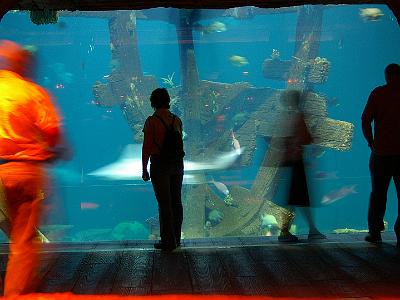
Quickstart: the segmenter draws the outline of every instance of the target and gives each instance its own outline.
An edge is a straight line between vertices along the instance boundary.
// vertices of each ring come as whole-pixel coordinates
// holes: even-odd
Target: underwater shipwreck
[[[287,89],[296,89],[307,93],[304,109],[309,127],[314,139],[313,145],[345,152],[351,148],[354,128],[352,123],[328,118],[327,99],[314,91],[314,86],[324,84],[329,79],[330,59],[319,56],[320,36],[325,5],[273,9],[250,7],[241,7],[222,10],[178,9],[152,9],[136,11],[74,12],[60,12],[59,16],[68,17],[99,18],[108,20],[112,70],[106,78],[93,84],[93,89],[96,105],[107,108],[119,107],[133,134],[135,142],[139,144],[143,141],[142,127],[147,117],[153,112],[148,102],[149,95],[158,85],[156,76],[143,73],[141,65],[141,59],[138,46],[141,42],[137,36],[136,21],[160,21],[175,25],[179,50],[181,84],[174,84],[174,73],[163,79],[171,96],[171,111],[180,111],[185,132],[191,132],[184,140],[186,157],[192,161],[201,161],[206,157],[213,157],[233,149],[233,140],[240,142],[241,154],[235,167],[248,167],[254,156],[257,137],[269,139],[275,135],[274,121],[278,111],[281,90],[268,87],[255,87],[249,82],[230,83],[202,80],[199,75],[193,34],[200,21],[218,18],[252,19],[258,15],[298,13],[298,18],[295,33],[295,45],[292,60],[282,60],[278,50],[274,49],[260,67],[265,78],[284,82]],[[235,183],[222,193],[212,187],[206,179],[203,184],[185,185],[182,191],[182,200],[184,207],[183,233],[185,238],[263,235],[263,216],[274,216],[278,228],[294,220],[294,213],[272,202],[278,183],[278,168],[280,156],[267,148],[263,162],[258,167],[257,174],[249,189]],[[35,23],[57,22],[57,15],[49,16],[38,11],[31,13],[31,20]],[[159,234],[157,218],[148,218],[149,238],[156,239]],[[99,235],[107,237],[112,230],[93,229],[86,232],[85,240]],[[234,63],[242,64],[241,57],[231,57]],[[200,172],[197,176],[207,177]]]
[[[85,12],[65,13],[65,15],[93,18],[104,18],[108,20],[112,61],[118,62],[104,82],[96,82],[93,86],[93,91],[97,105],[104,107],[119,107],[133,133],[135,142],[141,143],[143,139],[142,126],[148,115],[153,113],[147,101],[151,91],[158,87],[156,76],[143,73],[138,48],[139,40],[136,33],[136,19],[167,22],[176,27],[179,51],[181,79],[181,85],[173,83],[173,74],[164,79],[171,97],[171,109],[181,111],[184,123],[185,131],[191,133],[185,139],[185,147],[186,157],[193,161],[200,161],[205,157],[214,157],[219,153],[232,150],[234,137],[239,143],[243,151],[237,163],[241,166],[248,166],[254,155],[257,137],[271,138],[274,134],[273,120],[276,114],[281,91],[269,87],[257,88],[246,82],[228,83],[204,80],[199,77],[193,35],[194,28],[198,22],[208,18],[224,17],[228,18],[249,19],[261,14],[298,12],[295,49],[291,60],[281,60],[278,50],[274,49],[270,56],[265,58],[262,68],[264,78],[284,81],[288,88],[308,92],[304,109],[308,117],[307,124],[313,135],[315,145],[340,151],[345,151],[351,148],[354,127],[352,123],[330,118],[327,114],[327,99],[312,90],[314,86],[324,84],[329,78],[330,63],[328,58],[319,57],[319,44],[324,6],[313,6],[269,10],[252,7],[245,7],[223,10],[215,10],[202,14],[201,10],[169,8],[167,14],[161,14],[159,9],[137,11]],[[272,199],[277,185],[277,167],[270,167],[263,163],[258,168],[257,176],[249,189],[236,185],[231,185],[225,193],[217,193],[208,183],[184,186],[182,198],[185,218],[183,230],[185,238],[254,235],[262,235],[262,215],[271,215],[275,217],[279,227],[284,223],[290,223],[294,217],[293,213],[273,203]],[[269,150],[264,155],[264,161],[273,161],[278,163],[280,158]],[[158,226],[150,226],[152,236],[158,235]],[[239,110],[243,114],[239,117],[234,116]]]

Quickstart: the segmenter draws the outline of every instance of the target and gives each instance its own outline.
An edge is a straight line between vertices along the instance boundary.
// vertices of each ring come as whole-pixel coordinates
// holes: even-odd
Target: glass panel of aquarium
[[[185,173],[182,195],[184,210],[183,238],[236,236],[276,236],[283,226],[289,226],[293,233],[308,234],[308,226],[298,207],[291,209],[285,205],[289,181],[280,153],[275,146],[276,137],[283,137],[288,126],[282,119],[282,95],[285,90],[299,90],[306,124],[313,140],[304,147],[304,161],[311,205],[318,229],[324,233],[346,233],[366,230],[370,182],[368,166],[370,151],[361,132],[361,115],[369,94],[374,87],[384,84],[384,68],[390,63],[400,63],[400,29],[392,11],[384,5],[307,5],[280,9],[262,9],[254,7],[243,7],[224,10],[185,10],[161,8],[132,11],[88,12],[59,12],[56,24],[33,25],[28,12],[10,11],[0,23],[0,37],[34,47],[38,58],[38,68],[35,80],[50,92],[63,117],[64,130],[74,150],[73,160],[66,162],[58,162],[49,166],[50,186],[45,193],[45,207],[41,230],[49,241],[71,241],[75,242],[159,239],[159,229],[157,205],[151,183],[141,180],[141,152],[143,123],[152,112],[148,96],[157,87],[166,87],[171,97],[171,111],[183,120],[185,155]],[[397,211],[394,187],[390,186],[386,219],[391,231]]]

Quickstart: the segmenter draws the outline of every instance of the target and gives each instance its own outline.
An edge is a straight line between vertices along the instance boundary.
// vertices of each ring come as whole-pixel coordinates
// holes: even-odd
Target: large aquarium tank
[[[74,152],[72,160],[53,164],[49,168],[51,183],[45,194],[41,231],[50,242],[74,242],[157,239],[159,235],[158,209],[151,183],[141,181],[141,145],[143,141],[143,123],[152,112],[148,96],[157,87],[167,88],[171,96],[171,111],[183,120],[186,169],[182,194],[184,209],[183,238],[238,236],[275,236],[284,222],[290,223],[292,232],[299,234],[308,233],[307,224],[297,210],[291,211],[280,204],[287,185],[276,163],[280,159],[271,154],[271,144],[277,129],[276,120],[281,108],[280,95],[287,89],[297,89],[303,94],[307,126],[313,137],[313,143],[304,147],[304,152],[309,191],[316,224],[322,232],[342,234],[366,230],[370,183],[368,164],[370,152],[361,130],[361,115],[369,94],[374,87],[384,84],[384,68],[390,63],[400,63],[400,28],[391,10],[385,5],[308,5],[277,9],[245,7],[216,10],[198,10],[159,8],[131,11],[85,12],[59,12],[53,23],[37,25],[38,20],[27,12],[9,11],[0,23],[0,37],[34,48],[39,61],[35,81],[50,92],[62,115],[64,130]],[[396,194],[392,183],[389,190],[386,219],[388,230],[392,230],[397,212]]]

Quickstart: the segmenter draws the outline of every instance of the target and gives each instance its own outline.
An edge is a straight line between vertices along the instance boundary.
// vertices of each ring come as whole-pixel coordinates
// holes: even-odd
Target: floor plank
[[[188,259],[190,267],[190,272],[193,284],[193,289],[194,293],[205,294],[215,293],[230,294],[236,293],[236,291],[230,280],[230,274],[225,268],[218,256],[214,254],[205,254],[199,251],[192,251],[188,253]]]
[[[114,282],[112,291],[115,292],[127,290],[139,289],[140,288],[144,294],[149,294],[151,290],[152,275],[153,261],[153,251],[125,251],[121,259],[120,267],[117,274]]]
[[[322,297],[347,298],[400,297],[398,285],[400,281],[400,250],[394,247],[394,234],[385,233],[386,242],[379,246],[369,244],[362,241],[363,235],[335,235],[322,243],[279,244],[274,238],[236,238],[185,240],[181,249],[172,253],[165,253],[152,249],[152,242],[146,241],[109,242],[92,244],[88,243],[77,244],[63,243],[46,245],[41,260],[40,274],[44,277],[38,292],[46,293],[69,292],[77,294],[158,295],[164,294],[235,295],[255,295],[277,297],[313,297],[317,299]],[[3,244],[0,250],[0,275],[4,276],[7,259],[8,246]]]
[[[157,293],[161,291],[169,291],[172,293],[185,293],[183,292],[192,293],[192,287],[189,270],[188,263],[184,251],[180,250],[172,253],[165,253],[158,250],[154,255],[153,271],[152,286],[152,293]]]

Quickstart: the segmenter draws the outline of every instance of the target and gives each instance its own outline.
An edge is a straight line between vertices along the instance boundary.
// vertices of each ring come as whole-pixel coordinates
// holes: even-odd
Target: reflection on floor
[[[24,299],[113,299],[117,300],[137,299],[268,299],[277,297],[281,299],[306,298],[322,299],[349,298],[400,298],[400,250],[395,247],[395,237],[393,233],[384,233],[384,243],[378,247],[362,241],[364,234],[329,235],[327,241],[311,244],[306,241],[296,244],[278,244],[273,237],[222,238],[216,239],[185,240],[182,248],[172,253],[163,253],[153,250],[151,241],[140,242],[130,241],[117,243],[63,244],[48,244],[44,252],[41,271],[43,279],[39,292],[45,294],[29,295],[17,298]],[[4,277],[7,245],[1,247],[1,273]],[[121,297],[125,295],[137,297]],[[231,295],[225,297],[219,295]]]

